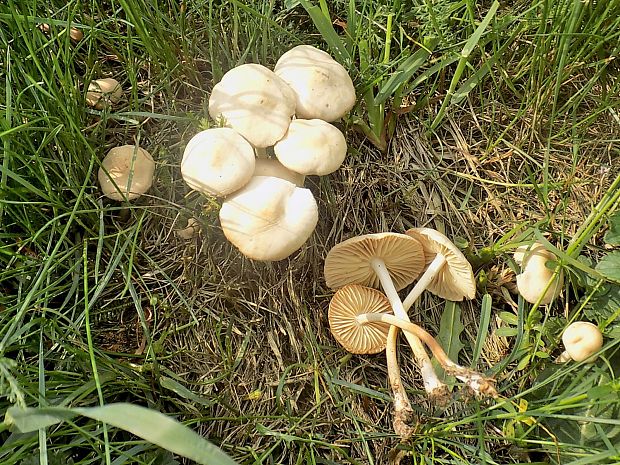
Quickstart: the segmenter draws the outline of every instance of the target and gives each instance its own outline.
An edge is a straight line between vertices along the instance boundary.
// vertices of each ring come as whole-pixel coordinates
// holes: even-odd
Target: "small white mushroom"
[[[274,149],[275,155],[283,165],[293,171],[307,175],[326,175],[335,171],[340,167],[346,157],[347,147],[345,137],[338,128],[320,119],[307,120],[303,119],[295,119],[291,123],[285,136],[275,144]]]
[[[551,281],[554,277],[554,271],[546,266],[547,262],[558,259],[553,253],[545,249],[542,243],[535,242],[530,246],[520,247],[515,253],[514,258],[516,262],[521,262],[522,266],[523,272],[516,277],[517,287],[520,295],[527,301],[533,304],[537,302],[541,304],[548,304],[560,294],[563,286],[563,274],[560,272],[556,279],[552,283]]]
[[[151,155],[145,150],[134,145],[125,145],[111,149],[103,160],[98,172],[98,179],[102,190],[105,196],[117,201],[132,200],[147,192],[152,185],[155,167],[155,163]]]
[[[340,118],[352,109],[355,104],[356,98],[354,85],[345,68],[336,61],[327,53],[309,45],[300,45],[293,48],[282,55],[275,65],[274,72],[286,82],[294,91],[296,95],[296,114],[298,118],[312,119],[316,118],[331,122]]]
[[[313,232],[318,220],[318,207],[310,190],[298,187],[286,180],[268,176],[256,176],[243,188],[226,199],[223,203],[219,213],[222,229],[227,239],[247,257],[255,260],[266,261],[275,261],[284,259],[300,248]]]
[[[265,147],[272,146],[285,135],[295,110],[295,96],[293,90],[271,70],[259,64],[244,64],[229,70],[214,87],[209,100],[209,113],[212,118],[217,119],[224,118],[226,126],[236,130],[255,147]]]
[[[123,95],[123,90],[119,82],[112,78],[104,78],[102,79],[94,80],[89,83],[88,90],[86,96],[86,104],[95,108],[101,110],[117,103],[120,101]]]
[[[219,197],[225,196],[241,188],[251,179],[255,166],[254,150],[251,145],[240,135],[231,128],[213,128],[199,132],[188,143],[184,152],[181,164],[181,172],[184,180],[191,188],[200,192]]]
[[[556,362],[560,363],[572,360],[579,362],[584,361],[590,363],[596,360],[594,354],[602,348],[603,344],[603,337],[599,327],[592,323],[583,321],[575,321],[567,327],[562,335],[562,341],[565,347],[565,351],[559,356]]]

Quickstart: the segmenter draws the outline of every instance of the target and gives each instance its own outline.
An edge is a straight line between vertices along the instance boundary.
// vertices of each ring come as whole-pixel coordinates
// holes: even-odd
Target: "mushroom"
[[[255,167],[253,176],[271,176],[283,179],[293,183],[299,187],[303,187],[305,179],[304,175],[291,170],[286,167],[276,159],[268,158],[257,158],[255,162]]]
[[[369,294],[372,289],[367,291],[361,286],[350,285],[340,289],[345,295],[355,293],[354,299],[344,297],[349,305],[339,303],[333,308],[330,303],[330,327],[334,336],[338,340],[346,340],[348,350],[361,348],[369,333],[380,334],[387,329],[387,325],[397,326],[407,334],[413,334],[427,346],[447,373],[458,378],[471,388],[476,394],[497,397],[497,393],[493,385],[492,380],[471,369],[459,365],[451,360],[432,335],[419,326],[395,316],[385,311],[385,303],[366,307],[358,296],[363,292]],[[377,326],[377,323],[383,323],[385,327]],[[342,301],[343,297],[339,296],[337,300]],[[356,287],[353,291],[348,288]]]
[[[253,147],[240,135],[231,128],[211,128],[198,133],[189,141],[185,149],[181,163],[181,173],[185,181],[192,189],[218,197],[222,197],[240,189],[249,182],[255,167],[255,159]]]
[[[354,237],[336,245],[329,251],[324,264],[324,272],[327,286],[334,289],[350,284],[357,284],[375,287],[381,285],[397,317],[409,322],[409,318],[398,295],[397,290],[404,288],[418,277],[424,266],[424,254],[421,244],[414,238],[404,234],[392,233],[377,233]],[[445,384],[440,381],[435,373],[430,360],[420,341],[413,334],[407,333],[405,335],[411,347],[422,376],[426,392],[436,401],[441,402],[447,393]]]
[[[255,147],[265,147],[272,146],[285,135],[295,111],[295,95],[291,88],[271,70],[259,64],[245,64],[236,67],[225,73],[220,82],[215,85],[209,99],[208,109],[211,117],[217,119],[223,118],[227,126],[237,131]]]
[[[297,118],[312,119],[317,118],[329,122],[335,121],[343,116],[353,108],[356,98],[354,85],[345,68],[336,61],[327,53],[309,45],[299,45],[284,53],[277,62],[273,71],[286,82],[294,91],[296,95],[296,114]]]
[[[189,240],[196,236],[200,231],[200,225],[198,221],[194,217],[187,218],[186,227],[179,229],[177,229],[174,231],[177,237],[184,240]]]
[[[119,102],[123,95],[123,90],[119,82],[112,78],[104,78],[91,81],[89,84],[86,96],[86,104],[95,108],[101,110]]]
[[[318,208],[312,193],[308,189],[297,187],[292,183],[283,179],[267,176],[256,176],[251,179],[249,183],[224,201],[219,213],[222,229],[227,239],[247,257],[255,260],[270,261],[282,260],[301,247],[313,232],[318,220]]]
[[[579,362],[585,361],[588,363],[594,362],[597,358],[594,354],[602,348],[603,344],[603,336],[598,326],[592,323],[583,321],[576,321],[569,325],[562,334],[562,341],[565,347],[565,351],[556,359],[556,363],[560,363],[572,360]]]
[[[406,234],[418,240],[423,248],[426,261],[426,269],[416,284],[403,301],[404,308],[408,309],[414,304],[425,289],[446,300],[460,301],[466,298],[472,300],[475,296],[476,286],[473,271],[471,265],[457,247],[444,234],[429,228],[413,228],[408,230]]]
[[[413,410],[409,399],[402,383],[396,352],[396,332],[389,331],[385,325],[376,323],[361,325],[354,320],[356,315],[362,313],[390,313],[392,310],[389,302],[383,293],[374,289],[354,284],[342,287],[334,295],[330,301],[328,315],[330,329],[335,339],[349,352],[357,354],[369,354],[380,353],[385,347],[389,383],[393,392],[394,414],[394,430],[402,439],[411,436],[412,430],[408,425],[413,415]]]
[[[517,287],[520,295],[528,302],[534,304],[538,302],[541,304],[550,304],[560,293],[563,286],[563,274],[560,272],[555,280],[556,273],[545,265],[549,261],[557,260],[557,257],[551,252],[545,249],[544,245],[539,242],[535,242],[529,246],[523,246],[518,248],[514,255],[515,261],[522,265],[523,272],[516,276]]]
[[[278,160],[286,167],[293,171],[306,175],[326,175],[335,171],[340,167],[346,157],[347,147],[345,138],[339,129],[329,123],[319,119],[306,120],[302,119],[295,119],[291,123],[285,136],[274,145],[274,152]]]
[[[120,201],[125,200],[132,200],[147,192],[152,185],[155,167],[155,163],[151,155],[144,149],[134,145],[125,145],[111,149],[104,158],[98,171],[98,179],[104,195],[114,200]]]

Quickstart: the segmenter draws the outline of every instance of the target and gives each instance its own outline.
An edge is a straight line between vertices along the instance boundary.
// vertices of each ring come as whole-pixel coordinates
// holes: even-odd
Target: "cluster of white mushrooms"
[[[327,175],[338,169],[344,161],[347,150],[345,136],[330,123],[344,116],[355,104],[355,88],[346,70],[327,53],[308,45],[300,45],[280,56],[273,71],[259,64],[243,64],[228,71],[214,87],[209,99],[209,115],[226,126],[204,130],[193,137],[186,146],[181,163],[181,173],[186,183],[194,190],[224,199],[219,214],[221,226],[226,238],[248,258],[264,261],[282,260],[301,247],[313,232],[318,220],[317,204],[311,191],[302,186],[306,175]]]
[[[449,394],[447,387],[437,376],[424,346],[428,347],[446,372],[462,381],[478,395],[496,397],[497,393],[491,380],[471,369],[459,365],[450,359],[433,337],[418,325],[411,323],[407,312],[425,290],[447,300],[458,301],[475,298],[475,284],[473,271],[467,259],[446,236],[430,228],[413,228],[404,233],[377,233],[354,237],[334,246],[325,257],[324,271],[327,286],[337,291],[330,302],[328,319],[332,333],[337,341],[351,353],[362,354],[378,353],[386,349],[388,374],[394,397],[394,430],[403,438],[412,433],[407,423],[413,412],[408,396],[402,386],[396,355],[396,338],[399,327],[404,331],[422,376],[425,389],[431,399],[438,404],[445,403]],[[399,299],[398,291],[413,283],[418,280],[404,300]],[[375,287],[381,287],[386,294],[376,291]]]

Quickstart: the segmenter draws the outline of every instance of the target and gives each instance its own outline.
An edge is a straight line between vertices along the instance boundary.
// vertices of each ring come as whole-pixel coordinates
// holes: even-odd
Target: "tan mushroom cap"
[[[410,284],[417,278],[424,267],[425,261],[422,245],[415,239],[404,234],[387,232],[370,234],[354,237],[337,244],[329,251],[324,264],[324,272],[327,286],[333,289],[339,288],[349,284],[358,284],[378,288],[381,284],[370,263],[372,258],[381,258],[389,272],[396,289],[400,290]]]
[[[216,120],[223,117],[227,126],[236,130],[255,147],[265,147],[272,146],[285,135],[295,111],[296,98],[293,90],[271,70],[259,64],[244,64],[229,70],[214,87],[209,100],[208,109],[210,116]]]
[[[337,170],[344,161],[347,151],[347,144],[344,136],[339,129],[327,122],[319,119],[295,119],[291,123],[285,136],[275,144],[274,151],[277,158],[282,164],[293,171],[307,175],[327,175]]]
[[[223,203],[219,213],[222,229],[227,239],[247,257],[255,260],[268,261],[282,260],[300,248],[313,232],[318,220],[318,207],[310,190],[297,187],[292,183],[283,179],[265,176],[256,176],[243,188],[230,196]]]
[[[103,194],[111,199],[119,201],[132,200],[147,192],[152,185],[155,168],[155,163],[151,155],[146,150],[134,145],[125,145],[112,148],[103,160],[98,171],[98,178]]]
[[[299,187],[303,187],[305,179],[305,175],[292,171],[286,167],[276,159],[270,158],[257,158],[255,162],[255,168],[253,176],[271,176],[284,179],[295,184]]]
[[[591,362],[595,360],[594,354],[602,348],[603,344],[603,336],[598,326],[592,323],[583,321],[575,321],[567,327],[562,335],[562,341],[571,359],[578,362],[585,361]]]
[[[253,147],[240,135],[231,128],[211,128],[198,133],[189,141],[185,149],[181,163],[181,173],[186,183],[193,189],[203,193],[220,197],[225,196],[243,187],[251,179],[255,166],[255,159]]]
[[[100,110],[119,102],[123,95],[123,90],[119,82],[112,78],[104,78],[102,79],[94,80],[89,83],[88,90],[86,96],[86,104]]]
[[[329,54],[310,45],[299,45],[284,53],[277,62],[273,71],[284,80],[294,91],[297,97],[296,104],[296,116],[300,118],[311,119],[317,118],[329,122],[339,119],[352,109],[355,104],[356,98],[354,85],[345,68],[332,58]]]
[[[427,288],[432,293],[444,299],[454,301],[461,301],[465,298],[474,299],[476,291],[476,283],[471,265],[463,254],[445,235],[431,228],[413,228],[406,231],[406,234],[417,239],[423,246],[427,266],[431,263],[438,252],[446,258],[446,262]]]
[[[393,313],[388,298],[381,292],[371,288],[359,285],[348,285],[339,289],[332,298],[329,305],[328,318],[331,332],[335,339],[349,352],[356,354],[376,354],[385,349],[390,326],[383,323],[375,323],[361,324],[356,320],[356,316],[367,313]]]

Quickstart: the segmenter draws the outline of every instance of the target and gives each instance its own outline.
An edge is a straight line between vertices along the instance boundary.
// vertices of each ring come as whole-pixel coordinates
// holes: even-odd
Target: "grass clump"
[[[387,463],[400,457],[402,463],[618,463],[618,299],[601,316],[590,303],[614,291],[618,277],[605,275],[596,264],[616,253],[617,242],[605,242],[605,231],[618,230],[612,216],[618,205],[619,2],[522,1],[507,5],[485,2],[417,2],[412,10],[399,2],[283,2],[142,2],[9,2],[0,6],[1,93],[0,234],[0,397],[3,411],[14,406],[82,409],[123,402],[146,406],[180,420],[218,446],[239,463]],[[319,202],[321,220],[308,244],[291,259],[269,264],[247,261],[225,241],[217,223],[218,204],[187,190],[180,177],[179,160],[186,142],[200,129],[210,89],[226,70],[245,61],[273,64],[283,51],[299,43],[315,43],[340,59],[354,77],[360,102],[343,128],[367,127],[365,132],[348,131],[349,156],[339,172],[309,183]],[[343,353],[325,328],[329,292],[322,277],[323,258],[334,243],[364,232],[403,231],[413,226],[432,226],[458,241],[474,265],[479,284],[479,299],[452,307],[426,294],[411,316],[434,334],[446,334],[447,320],[461,328],[456,359],[496,377],[502,399],[493,405],[457,400],[441,411],[425,404],[419,375],[402,351],[403,379],[419,418],[413,438],[400,445],[391,430],[389,389],[382,355],[361,358]],[[8,464],[49,463],[174,463],[183,459],[122,430],[110,420],[78,417],[24,434],[0,426],[0,462]],[[571,285],[551,307],[531,307],[510,292],[515,269],[508,256],[521,244],[535,238],[553,247]],[[149,194],[128,205],[102,199],[95,179],[99,163],[111,146],[136,143],[148,150],[157,161],[156,180]],[[595,364],[554,365],[559,335],[568,322],[586,316],[605,330],[604,357]],[[119,105],[102,112],[85,107],[84,98],[90,80],[114,76],[128,90]],[[186,242],[174,235],[193,216],[200,222],[201,234]],[[69,36],[71,26],[84,32],[77,42]]]

